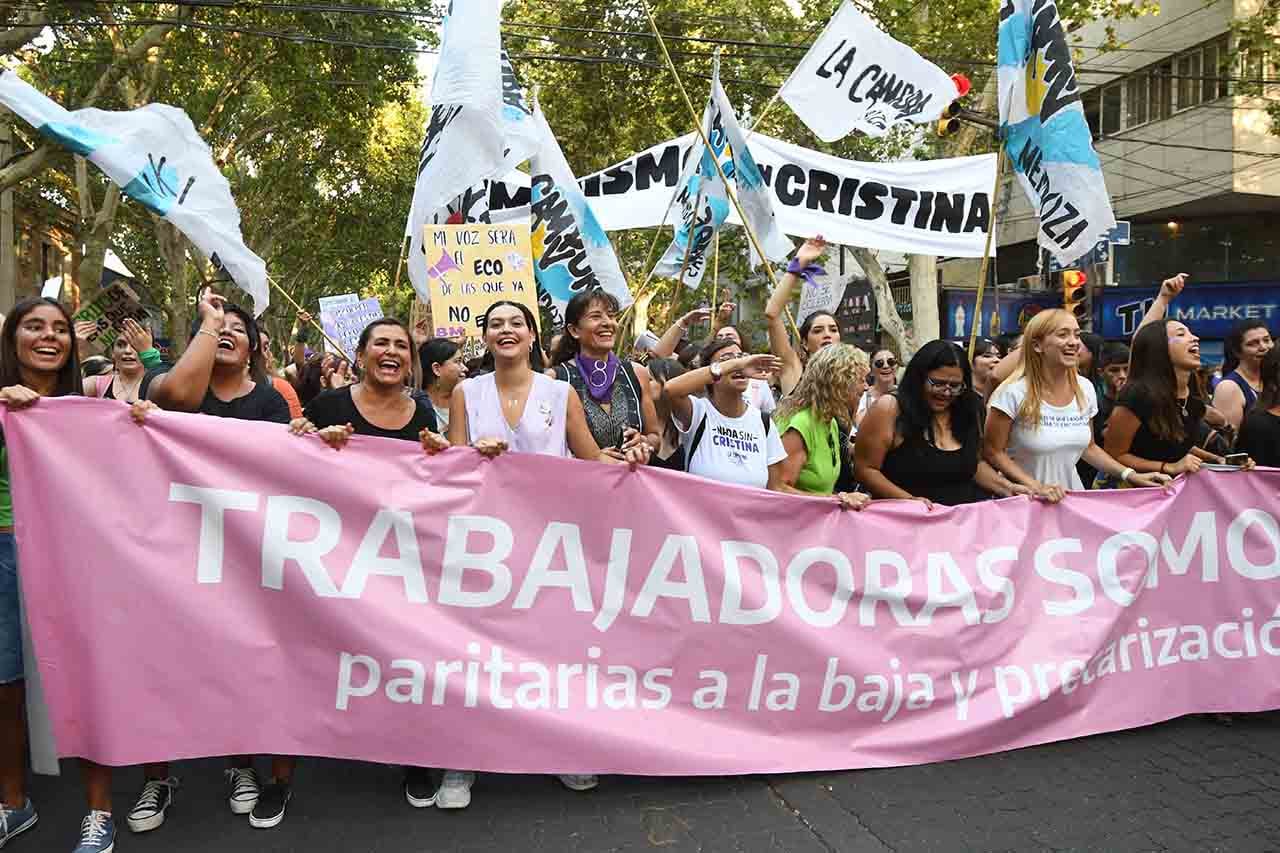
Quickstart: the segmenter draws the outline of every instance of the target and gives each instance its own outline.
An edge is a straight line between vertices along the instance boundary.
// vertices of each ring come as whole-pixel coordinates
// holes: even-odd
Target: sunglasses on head
[[[877,369],[896,367],[897,363],[896,359],[892,358],[886,359],[878,359],[873,362],[873,367]]]

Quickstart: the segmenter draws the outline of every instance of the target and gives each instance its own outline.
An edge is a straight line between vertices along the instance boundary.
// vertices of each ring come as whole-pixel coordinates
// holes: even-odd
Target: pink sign
[[[113,402],[61,398],[3,418],[14,487],[23,583],[59,752],[115,765],[219,754],[298,754],[511,772],[706,774],[802,771],[932,762],[1130,727],[1194,712],[1280,708],[1280,579],[1279,472],[1199,473],[1171,489],[1072,494],[1058,507],[1018,499],[928,512],[920,503],[878,502],[862,513],[842,512],[830,501],[724,486],[680,474],[515,455],[487,461],[465,448],[429,460],[412,444],[357,437],[340,453],[277,426],[164,413],[139,427]]]

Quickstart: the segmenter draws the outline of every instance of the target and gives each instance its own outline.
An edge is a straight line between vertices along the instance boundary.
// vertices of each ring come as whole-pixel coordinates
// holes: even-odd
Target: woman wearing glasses
[[[870,379],[871,385],[860,398],[854,418],[855,430],[859,427],[870,408],[882,397],[893,392],[897,383],[897,371],[898,363],[895,355],[886,348],[873,353],[871,364],[872,371]]]
[[[1024,341],[1014,373],[992,393],[986,423],[985,458],[1008,479],[1026,487],[1038,497],[1057,503],[1067,491],[1084,489],[1076,465],[1081,459],[1097,470],[1133,486],[1161,486],[1170,479],[1160,473],[1140,473],[1117,462],[1093,441],[1092,420],[1099,408],[1093,383],[1077,371],[1083,344],[1078,323],[1072,314],[1059,308],[1039,312],[1025,327]]]
[[[948,341],[935,340],[920,349],[907,366],[897,390],[880,398],[870,409],[857,433],[854,458],[856,479],[876,498],[914,499],[928,504],[957,505],[986,499],[988,493],[1001,497],[1028,493],[1026,488],[1008,483],[981,459],[981,400],[971,389],[971,370],[963,351]]]

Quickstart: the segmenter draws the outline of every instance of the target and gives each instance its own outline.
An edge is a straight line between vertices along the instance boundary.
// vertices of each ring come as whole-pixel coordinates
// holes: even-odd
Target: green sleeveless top
[[[795,485],[797,489],[811,494],[832,495],[840,472],[839,441],[838,423],[833,419],[824,423],[819,421],[811,408],[796,413],[786,420],[777,419],[779,435],[783,437],[788,430],[795,430],[803,439],[807,454],[807,461],[797,477]]]

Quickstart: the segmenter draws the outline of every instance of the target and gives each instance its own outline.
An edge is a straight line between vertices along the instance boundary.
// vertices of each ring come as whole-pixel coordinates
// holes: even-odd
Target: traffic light
[[[1088,282],[1086,273],[1080,270],[1066,270],[1061,273],[1063,293],[1063,307],[1075,317],[1082,331],[1090,331],[1092,320],[1092,308]]]
[[[949,104],[944,110],[936,125],[936,133],[939,138],[944,138],[953,134],[960,130],[961,122],[958,117],[962,109],[960,100],[958,99]]]

